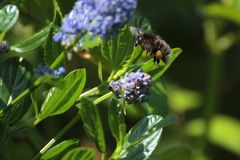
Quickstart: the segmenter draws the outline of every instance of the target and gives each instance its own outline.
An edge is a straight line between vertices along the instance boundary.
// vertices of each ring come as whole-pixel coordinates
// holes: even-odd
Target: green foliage
[[[121,29],[117,35],[113,37],[109,37],[109,39],[101,44],[100,47],[95,48],[93,51],[94,52],[98,54],[101,54],[102,58],[108,63],[108,66],[110,63],[111,68],[116,71],[127,61],[129,57],[132,52],[134,44],[133,43],[133,37],[130,32],[128,27],[126,26],[122,29]]]
[[[91,38],[91,34],[89,33],[88,32],[84,38],[82,49],[90,49],[100,45],[102,42],[101,38],[96,36],[96,38],[95,36],[92,40]]]
[[[105,140],[103,128],[102,123],[98,109],[95,104],[91,101],[83,98],[81,101],[80,105],[77,106],[80,108],[80,114],[83,122],[83,126],[87,135],[88,135],[95,141],[100,152],[105,153],[106,151]]]
[[[21,58],[15,58],[7,60],[1,67],[0,70],[0,96],[1,94],[0,101],[0,110],[4,110],[5,112],[5,121],[6,121],[10,124],[12,124],[22,118],[22,117],[26,112],[29,108],[29,99],[26,99],[22,102],[13,106],[10,105],[13,99],[15,98],[28,87],[31,83],[32,76],[31,71],[30,71],[28,62],[27,62]]]
[[[15,24],[19,16],[19,11],[17,7],[18,6],[12,5],[7,5],[3,7],[0,11],[0,33],[2,33],[6,32],[12,28]]]
[[[21,54],[29,52],[35,49],[44,43],[47,38],[51,28],[52,28],[52,24],[49,24],[38,32],[36,33],[32,36],[26,40],[15,45],[11,47],[11,51],[14,51],[18,53],[22,53]]]
[[[164,119],[160,116],[156,115],[151,115],[146,117],[140,121],[128,132],[124,138],[124,143],[122,147],[121,152],[116,157],[121,159],[128,160],[135,160],[140,159],[144,160],[148,158],[151,154],[155,148],[158,143],[159,140],[162,132],[162,128],[173,121],[172,120],[168,118]]]
[[[207,137],[210,141],[212,143],[216,145],[218,145],[231,151],[237,154],[238,155],[240,155],[240,140],[239,136],[240,132],[240,121],[223,115],[215,115],[210,122],[209,127],[207,131]],[[206,124],[204,123],[203,119],[195,119],[187,124],[185,128],[185,131],[188,135],[193,136],[201,136],[203,135],[206,128]]]
[[[60,155],[58,154],[63,154],[65,151],[71,147],[76,146],[74,145],[78,144],[79,140],[75,139],[69,139],[71,140],[66,140],[56,145],[51,148],[43,155],[41,159],[46,160],[52,159],[57,157]]]
[[[112,134],[116,140],[118,146],[123,144],[123,138],[125,135],[126,129],[126,125],[124,121],[124,109],[123,107],[117,100],[113,99],[110,105],[109,107],[108,105],[108,121],[109,127],[111,131]]]
[[[63,19],[63,13],[70,9],[65,7],[72,2],[62,2],[59,4],[57,0],[50,3],[45,0],[42,1],[34,0],[30,3],[27,1],[16,2],[16,5],[6,5],[0,11],[0,41],[5,40],[16,45],[10,45],[10,52],[1,54],[0,64],[2,64],[0,70],[0,159],[8,159],[8,150],[12,150],[6,145],[9,141],[13,144],[16,133],[20,133],[18,138],[22,140],[21,132],[26,131],[26,135],[39,151],[33,159],[54,160],[54,159],[71,160],[96,160],[96,151],[90,148],[83,148],[78,146],[81,139],[71,139],[62,141],[64,134],[68,131],[81,119],[86,135],[90,137],[95,143],[100,153],[101,160],[105,160],[106,156],[112,156],[108,159],[139,160],[144,160],[149,158],[158,144],[164,127],[173,122],[175,118],[171,116],[167,116],[168,111],[167,104],[167,93],[162,83],[159,79],[172,64],[182,51],[180,48],[173,48],[172,53],[169,60],[166,64],[162,62],[158,65],[153,63],[152,59],[146,62],[142,57],[143,50],[140,46],[134,47],[135,37],[129,32],[129,26],[134,26],[139,28],[144,31],[151,31],[151,24],[146,18],[134,12],[132,20],[124,26],[119,28],[116,33],[104,39],[97,36],[91,37],[92,32],[79,35],[76,41],[72,43],[69,47],[64,47],[59,43],[54,42],[53,37],[60,24]],[[132,108],[138,111],[143,109],[146,111],[138,117],[143,118],[138,123],[127,132],[127,128],[129,119],[133,118],[125,109],[126,102],[112,97],[115,94],[109,90],[109,81],[118,79],[127,74],[138,69],[141,69],[152,77],[151,95],[146,103],[129,105],[128,108]],[[77,112],[69,122],[41,149],[39,149],[41,141],[41,127],[35,128],[41,121],[43,127],[48,126],[46,118],[53,116],[57,116],[64,118],[73,113],[69,111],[72,107]],[[32,82],[32,72],[37,71],[31,66],[36,66],[40,64],[46,64],[46,68],[40,71],[42,74]],[[108,146],[109,142],[104,139],[111,134],[116,141],[116,145],[113,153],[109,153]],[[35,33],[26,34],[20,31],[29,24],[32,28],[42,26],[44,27]],[[88,52],[90,59],[80,55],[84,60],[80,62],[84,69],[77,69],[81,67],[75,65],[78,60],[78,56],[82,51]],[[54,76],[59,72],[57,67],[62,65],[66,68],[67,76]],[[28,38],[22,41],[15,40],[14,37],[23,35]],[[82,45],[80,49],[76,50],[75,46],[81,38]],[[108,110],[107,117],[104,118],[105,111],[99,104],[106,106]],[[53,134],[51,131],[55,132],[56,126],[50,131],[46,131],[46,137]],[[18,20],[14,33],[8,32]],[[73,57],[70,62],[65,57],[70,53]],[[99,86],[96,86],[96,81],[97,76],[100,81]],[[108,80],[104,79],[105,73],[109,74]],[[28,156],[36,152],[33,148]],[[75,133],[82,134],[80,131],[76,130]],[[27,133],[31,128],[34,132]],[[86,70],[89,70],[88,80]],[[107,126],[110,131],[106,134]],[[111,99],[111,101],[101,102]],[[15,57],[10,60],[9,57]],[[19,11],[21,16],[19,19]],[[41,51],[45,53],[37,53]]]
[[[95,160],[95,155],[94,150],[87,148],[76,148],[74,149],[73,149],[66,154],[64,156],[61,160]]]
[[[228,20],[232,21],[240,25],[240,8],[235,8],[231,7],[218,4],[211,4],[206,6],[205,6],[203,11],[206,16],[213,17],[218,17]]]
[[[146,110],[148,114],[156,114],[164,116],[167,115],[168,111],[167,97],[165,89],[162,83],[161,82],[157,82],[153,84],[153,87],[151,87],[150,92],[151,93],[148,97],[149,101],[146,102],[148,103],[143,104],[144,109]]]
[[[55,42],[54,42],[52,37],[53,37],[55,31],[54,24],[49,26],[50,28],[46,33],[48,34],[47,39],[44,46],[44,56],[45,64],[50,65],[51,65],[58,56],[61,51],[63,50],[60,44]],[[54,22],[55,24],[57,20],[57,17]]]
[[[85,69],[78,69],[70,73],[63,79],[63,83],[61,87],[61,88],[54,87],[50,89],[50,90],[44,102],[41,107],[41,111],[36,120],[35,123],[36,124],[47,117],[64,113],[65,112],[72,107],[72,105],[76,102],[84,88],[86,81],[86,73]]]

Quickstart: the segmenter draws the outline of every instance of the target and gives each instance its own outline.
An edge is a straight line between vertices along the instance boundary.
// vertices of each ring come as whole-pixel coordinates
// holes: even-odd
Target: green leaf
[[[81,104],[76,106],[80,108],[80,112],[83,123],[84,128],[86,133],[94,140],[97,145],[97,146],[100,151],[100,152],[105,153],[106,150],[105,143],[104,133],[102,123],[98,109],[96,105],[91,101],[87,99],[83,98],[82,100],[81,98]]]
[[[171,117],[164,119],[161,116],[157,115],[151,115],[146,117],[137,123],[127,134],[124,138],[124,144],[122,149],[117,158],[117,159],[128,160],[137,160],[141,159],[142,160],[146,160],[151,154],[157,145],[161,135],[163,127],[167,125],[173,121],[173,118]]]
[[[124,118],[123,107],[117,100],[113,99],[109,107],[108,108],[108,123],[112,134],[116,140],[118,145],[122,144],[123,138],[125,134],[126,130],[126,124],[124,122]]]
[[[111,64],[112,68],[116,70],[127,61],[129,57],[133,50],[134,44],[134,42],[132,34],[130,32],[128,27],[124,27],[119,33],[119,34],[115,36],[110,38],[101,45],[101,53],[103,57],[107,62]]]
[[[235,8],[222,5],[216,4],[212,4],[205,6],[203,9],[204,14],[207,16],[213,17],[217,17],[224,18],[224,19],[232,21],[240,25],[240,8]]]
[[[94,150],[89,148],[76,148],[74,149],[73,149],[66,154],[65,154],[61,160],[94,160],[97,158],[95,158],[96,156]]]
[[[101,61],[99,61],[98,66],[98,76],[101,83],[103,83],[103,79],[102,70],[102,66]]]
[[[12,100],[16,97],[30,85],[31,81],[31,76],[32,78],[31,72],[27,69],[30,68],[29,64],[24,60],[21,58],[14,58],[8,60],[1,66],[0,71],[0,96],[1,94],[0,101],[1,102],[0,104],[2,104],[6,106],[10,104]],[[2,106],[0,106],[0,110]]]
[[[45,118],[50,116],[62,114],[72,107],[77,100],[81,93],[85,85],[86,81],[86,73],[85,69],[78,69],[73,71],[66,76],[63,81],[63,85],[61,88],[53,87],[49,92],[41,108],[41,112],[37,118],[35,122],[35,124],[39,122]]]
[[[0,110],[4,108],[5,106],[9,106],[13,99],[15,98],[31,84],[32,76],[29,63],[21,58],[13,58],[8,60],[1,66],[0,71]],[[26,113],[29,108],[30,104],[29,98],[25,98],[22,102],[16,105],[10,107],[10,109],[6,110],[5,115],[6,121],[7,121],[9,125],[11,125],[20,119]]]
[[[61,44],[53,41],[54,30],[55,30],[53,26],[55,25],[52,25],[50,30],[48,34],[48,35],[44,48],[44,58],[45,64],[47,64],[49,66],[55,61],[59,54],[62,50],[62,48]],[[56,22],[58,18],[56,18],[55,20]],[[55,21],[54,23],[56,23]]]
[[[44,43],[47,38],[49,33],[52,26],[52,24],[49,24],[38,32],[36,33],[32,36],[26,40],[15,45],[10,48],[11,51],[14,51],[18,53],[22,53],[29,52],[35,49]]]
[[[89,33],[87,33],[84,37],[84,41],[82,43],[83,47],[82,45],[82,49],[87,49],[85,50],[93,48],[100,45],[102,43],[102,39],[100,37],[96,36],[93,38],[91,38],[91,34]]]
[[[45,153],[44,154],[41,158],[42,160],[46,160],[54,158],[58,156],[71,147],[74,146],[79,143],[79,140],[77,139],[69,139],[71,140],[66,140],[56,145],[51,148]]]
[[[19,16],[19,11],[17,7],[18,6],[12,5],[6,5],[5,7],[0,10],[0,33],[5,32],[6,32],[12,28],[15,24]]]
[[[149,99],[149,101],[147,101],[147,103],[142,104],[142,105],[149,115],[150,114],[157,114],[163,116],[165,116],[166,115],[168,111],[167,96],[165,92],[165,88],[161,82],[157,82],[152,85],[154,86],[151,86],[150,91],[151,94],[147,96],[147,99]]]
[[[183,144],[170,144],[170,146],[168,142],[168,144],[163,144],[156,149],[149,159],[150,160],[176,160],[174,159],[181,160],[192,160],[193,158],[193,156],[192,149]]]
[[[27,67],[28,65],[26,61],[22,61],[22,59],[16,58],[12,59],[7,60],[1,67],[0,70],[0,87],[1,103],[5,105],[6,105],[10,104],[11,100],[15,98],[18,95],[25,89],[26,89],[30,82],[29,80],[31,76],[29,75],[32,75],[28,72]]]
[[[134,63],[138,58],[141,54],[142,53],[142,49],[139,45],[138,47],[134,47],[134,49],[130,57],[122,67],[122,68],[117,71],[114,76],[113,79],[117,79],[121,76],[124,75],[132,63],[133,65]],[[132,68],[138,68],[141,66],[135,66]],[[111,78],[113,77],[108,77]]]
[[[151,25],[148,19],[135,12],[134,13],[132,20],[130,21],[130,25],[138,28],[143,31],[147,31],[146,30],[150,31],[151,29]]]

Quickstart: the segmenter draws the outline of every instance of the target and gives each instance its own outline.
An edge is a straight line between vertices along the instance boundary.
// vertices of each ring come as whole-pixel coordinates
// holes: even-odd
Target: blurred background
[[[149,20],[153,32],[161,36],[173,48],[178,47],[182,48],[183,52],[174,62],[170,68],[161,79],[161,83],[165,87],[164,92],[167,96],[163,100],[168,108],[167,113],[177,115],[177,121],[173,124],[165,129],[160,142],[150,159],[151,160],[225,160],[235,160],[240,159],[240,104],[238,100],[240,94],[240,0],[139,0],[137,11],[138,13]],[[72,110],[62,116],[49,118],[39,125],[36,129],[27,131],[23,134],[20,134],[12,139],[9,148],[14,154],[11,159],[31,159],[43,145],[59,131],[72,117],[76,111]],[[13,44],[32,35],[46,24],[52,19],[52,4],[47,0],[23,0],[19,1],[9,1],[1,2],[1,7],[7,3],[13,3],[18,5],[20,9],[20,18],[16,25],[6,36],[10,43]],[[78,67],[86,67],[88,72],[88,85],[86,89],[93,87],[99,84],[97,73],[97,64],[89,58],[76,54],[74,60],[67,63],[69,70]],[[128,125],[128,129],[147,113],[146,108],[138,108],[129,106],[128,112],[126,121]],[[67,134],[65,138],[72,137],[80,138],[80,143],[85,146],[95,146],[85,135],[80,124],[76,124]],[[43,48],[25,56],[35,68],[43,59]],[[60,6],[64,14],[68,13],[74,4],[73,0],[60,1]],[[109,151],[114,150],[113,138],[106,138],[109,145]],[[106,124],[106,133],[110,134]],[[103,108],[103,115],[107,113]],[[36,91],[41,93],[41,88]]]

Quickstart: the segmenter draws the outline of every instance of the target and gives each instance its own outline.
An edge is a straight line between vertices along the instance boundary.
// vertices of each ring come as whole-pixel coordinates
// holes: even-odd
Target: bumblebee
[[[130,32],[136,37],[135,42],[135,46],[136,46],[140,45],[143,50],[144,50],[154,58],[154,63],[156,62],[158,65],[161,59],[164,63],[168,63],[167,62],[171,53],[171,49],[170,47],[161,37],[150,32],[144,32],[139,30],[138,28],[130,26]]]

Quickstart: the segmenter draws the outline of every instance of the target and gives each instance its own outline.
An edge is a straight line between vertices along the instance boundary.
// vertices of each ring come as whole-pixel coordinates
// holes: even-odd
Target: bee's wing
[[[132,34],[132,35],[136,36],[142,34],[143,32],[138,28],[131,26],[130,25],[129,29]]]

